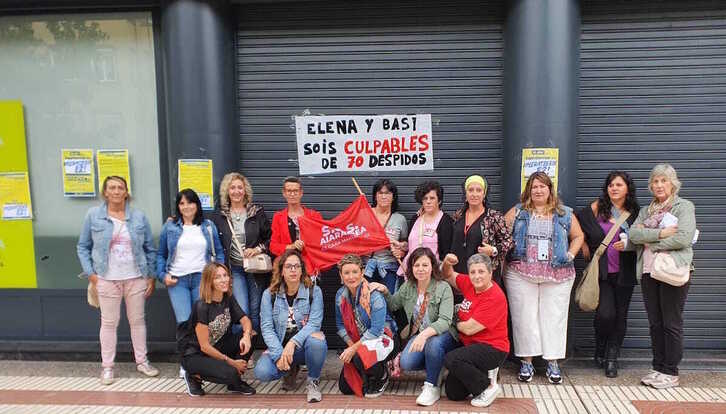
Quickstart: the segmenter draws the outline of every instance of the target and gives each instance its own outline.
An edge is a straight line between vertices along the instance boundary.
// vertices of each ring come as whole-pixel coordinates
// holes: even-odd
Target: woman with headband
[[[453,216],[454,222],[451,252],[459,258],[458,264],[454,266],[454,271],[463,274],[467,273],[466,265],[468,258],[478,253],[484,254],[490,258],[493,266],[493,280],[501,285],[501,263],[513,245],[511,235],[507,230],[506,224],[503,216],[500,212],[489,207],[487,202],[488,184],[485,178],[479,175],[472,175],[467,178],[462,185],[464,204]]]

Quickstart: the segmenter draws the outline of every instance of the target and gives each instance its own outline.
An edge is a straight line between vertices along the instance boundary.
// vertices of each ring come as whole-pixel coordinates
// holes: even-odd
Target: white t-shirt
[[[206,239],[203,234],[201,226],[197,225],[183,225],[183,232],[177,244],[173,259],[168,273],[174,276],[182,276],[197,272],[201,272],[206,264],[207,244]]]
[[[126,221],[117,219],[113,217],[109,217],[113,224],[113,232],[109,248],[108,261],[108,268],[106,274],[102,277],[107,280],[125,280],[140,277],[141,273],[135,261],[132,248],[132,243]]]

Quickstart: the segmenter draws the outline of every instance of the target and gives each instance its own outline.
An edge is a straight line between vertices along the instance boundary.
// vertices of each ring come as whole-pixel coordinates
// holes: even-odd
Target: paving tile
[[[722,414],[726,412],[726,403],[685,402],[646,401],[633,401],[633,405],[642,413],[687,413],[710,414]]]

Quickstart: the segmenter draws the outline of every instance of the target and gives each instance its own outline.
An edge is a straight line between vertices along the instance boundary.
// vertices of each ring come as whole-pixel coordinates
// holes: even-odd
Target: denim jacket
[[[289,308],[285,291],[278,291],[273,306],[272,295],[268,287],[263,293],[260,308],[260,314],[261,322],[260,326],[263,339],[268,348],[268,354],[273,361],[277,361],[281,356],[283,349],[283,341],[286,331]],[[301,283],[298,289],[297,295],[293,302],[293,311],[298,331],[291,339],[298,347],[302,347],[307,338],[313,333],[321,331],[324,305],[322,291],[318,286],[312,286],[312,300],[308,299],[311,291]]]
[[[108,269],[108,255],[113,232],[113,223],[108,215],[105,201],[102,205],[89,209],[84,220],[77,247],[77,254],[85,276],[96,274],[103,277]],[[154,248],[151,229],[147,218],[141,211],[131,208],[127,202],[125,209],[125,217],[132,244],[132,250],[135,262],[143,276],[153,276],[153,268],[156,256],[156,249]]]
[[[167,221],[162,228],[159,241],[159,248],[156,260],[156,277],[163,283],[164,277],[168,270],[174,258],[175,250],[183,231],[182,219],[180,218],[173,221]],[[207,252],[205,256],[208,264],[212,257],[216,263],[225,263],[225,258],[223,248],[219,238],[216,226],[209,219],[204,219],[201,225],[201,229],[207,243]]]
[[[556,268],[566,266],[572,263],[568,262],[567,253],[569,246],[569,233],[572,221],[572,208],[565,206],[561,206],[563,213],[559,214],[555,212],[553,215],[553,256],[550,262],[551,266]],[[527,231],[531,217],[529,212],[521,207],[521,203],[516,205],[518,213],[514,220],[512,237],[513,237],[515,245],[511,251],[510,260],[522,260],[526,258],[527,240]]]
[[[390,320],[388,320],[386,302],[382,294],[378,290],[371,291],[370,300],[371,315],[369,316],[364,309],[359,303],[358,299],[360,295],[361,283],[357,290],[355,299],[348,298],[355,309],[355,313],[359,316],[359,321],[366,327],[365,331],[361,333],[361,340],[367,340],[376,339],[382,335],[388,321],[390,327]],[[344,296],[350,296],[347,286],[342,286],[336,294],[335,304],[336,306],[336,326],[338,335],[345,343],[353,339],[349,337],[345,328],[340,310],[340,306]]]

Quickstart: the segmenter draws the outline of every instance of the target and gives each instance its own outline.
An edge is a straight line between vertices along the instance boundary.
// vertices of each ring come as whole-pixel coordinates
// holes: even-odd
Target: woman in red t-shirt
[[[470,403],[477,407],[487,407],[495,400],[501,389],[496,380],[499,368],[509,352],[510,346],[507,329],[507,303],[503,292],[497,284],[492,282],[492,263],[489,257],[480,253],[471,256],[467,261],[468,275],[456,273],[452,267],[458,263],[458,258],[453,254],[448,254],[443,261],[443,275],[453,288],[458,289],[465,298],[457,307],[457,328],[462,346],[448,353],[443,363],[449,371],[445,386],[447,397],[451,400],[464,400],[470,395],[474,396]]]

